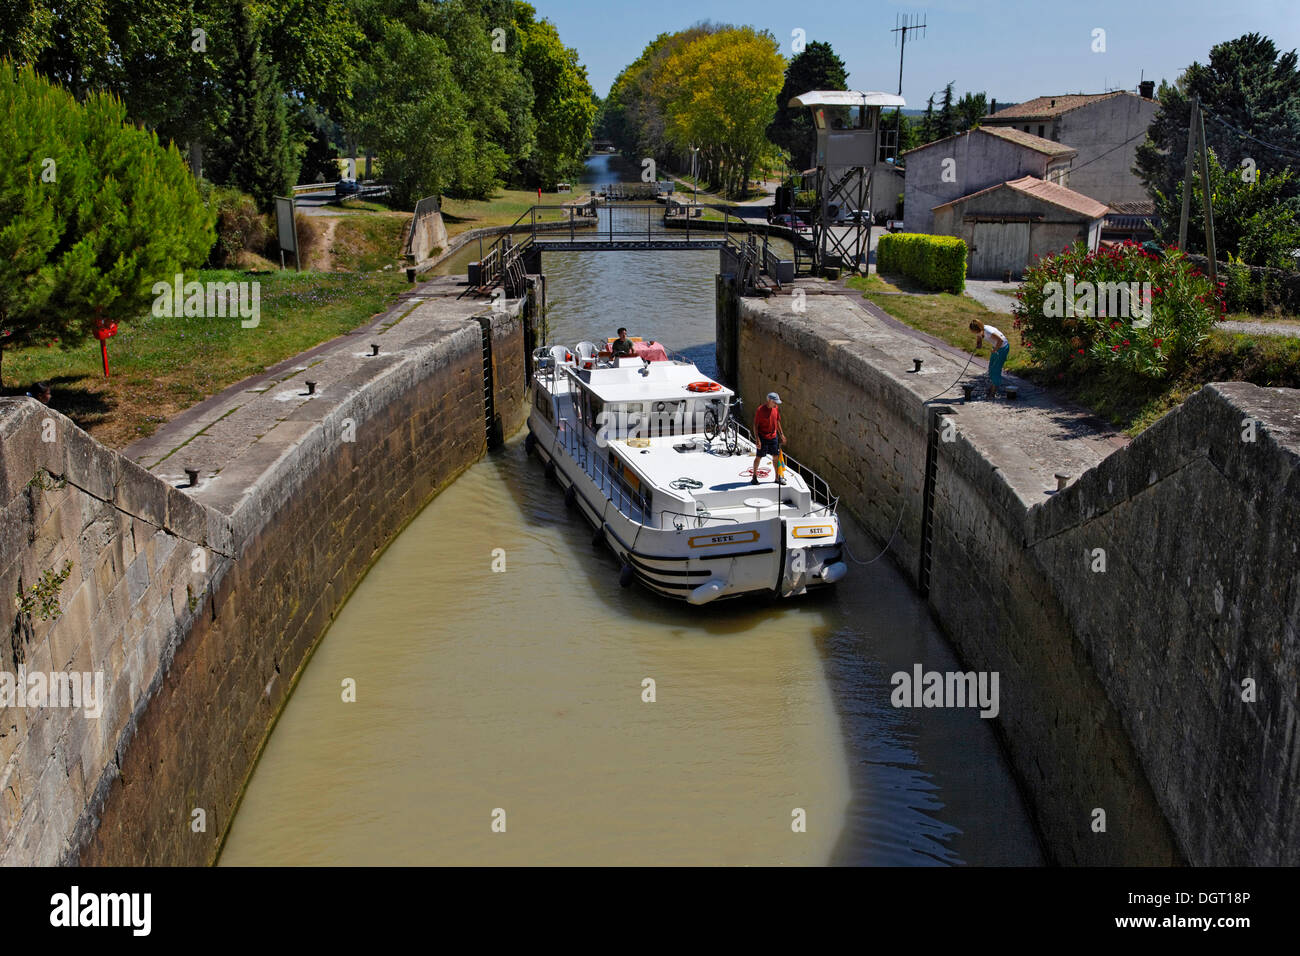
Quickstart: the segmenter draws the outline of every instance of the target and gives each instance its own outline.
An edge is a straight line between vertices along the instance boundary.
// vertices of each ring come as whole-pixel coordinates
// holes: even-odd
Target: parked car
[[[841,207],[834,221],[837,224],[851,224],[859,222],[870,222],[870,215],[864,210],[856,210],[845,207]]]
[[[337,198],[358,194],[361,189],[360,184],[354,179],[340,179],[335,186],[335,194]]]
[[[793,229],[797,231],[804,231],[810,228],[807,224],[797,217],[790,214],[781,214],[775,216],[771,219],[772,224],[782,226]]]

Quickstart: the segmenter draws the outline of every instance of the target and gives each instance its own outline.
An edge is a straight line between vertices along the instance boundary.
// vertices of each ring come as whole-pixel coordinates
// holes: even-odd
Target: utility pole
[[[1193,95],[1189,105],[1189,122],[1185,164],[1185,170],[1178,242],[1179,249],[1186,250],[1192,183],[1194,172],[1194,159],[1197,140],[1196,133],[1199,117],[1199,96]]]
[[[899,35],[895,41],[901,40],[900,47],[900,64],[898,88],[898,95],[902,96],[903,66],[906,41],[909,32],[920,30],[923,37],[926,26],[926,21],[916,14],[896,15],[896,26],[891,32]],[[896,111],[896,120],[895,165],[898,166],[897,159],[901,152],[901,106]]]
[[[1200,153],[1200,162],[1203,196],[1204,222],[1209,275],[1211,282],[1217,285],[1217,266],[1211,191],[1208,162],[1208,151],[1206,143],[1203,117],[1199,109],[1199,101],[1197,101],[1197,125]]]

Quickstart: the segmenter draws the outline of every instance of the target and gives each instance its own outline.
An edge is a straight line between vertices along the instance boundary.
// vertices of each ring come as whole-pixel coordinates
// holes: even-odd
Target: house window
[[[1037,134],[1040,138],[1044,136],[1045,129],[1044,125],[1039,125],[1037,130]]]

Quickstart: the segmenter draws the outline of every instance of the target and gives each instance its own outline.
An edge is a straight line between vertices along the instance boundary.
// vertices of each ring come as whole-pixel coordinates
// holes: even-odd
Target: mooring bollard
[[[1007,400],[1012,401],[1017,400],[1018,390],[1016,387],[1009,386],[1005,389]]]
[[[371,355],[374,356],[378,356],[380,348],[379,344],[373,343],[371,345],[372,350]]]
[[[189,487],[193,487],[197,485],[199,478],[199,470],[194,468],[186,468],[185,472],[189,480]]]
[[[307,394],[310,395],[316,394],[315,393],[317,382],[313,381],[306,381],[307,390]]]
[[[913,358],[914,366],[913,372],[920,372],[923,362],[922,358]]]
[[[973,395],[973,386],[969,384],[966,384],[962,386],[964,401],[971,402]]]
[[[1055,473],[1055,477],[1057,480],[1057,492],[1065,489],[1071,476],[1063,473]]]

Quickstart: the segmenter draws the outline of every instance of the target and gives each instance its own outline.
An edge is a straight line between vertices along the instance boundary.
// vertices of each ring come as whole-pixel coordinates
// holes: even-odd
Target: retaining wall
[[[304,366],[205,426],[149,471],[94,441],[67,419],[30,399],[0,399],[1,588],[11,595],[71,559],[73,571],[56,597],[63,614],[55,622],[17,613],[0,669],[102,671],[107,704],[98,719],[70,709],[4,707],[0,712],[0,862],[11,864],[207,864],[214,859],[257,755],[310,652],[369,565],[421,506],[486,450],[482,335],[472,305],[431,303],[423,321],[403,302],[377,336],[385,353],[368,359],[351,340],[310,363],[318,393],[301,401]],[[505,434],[515,431],[525,415],[523,325],[517,310],[491,317],[494,406]],[[177,489],[176,472],[194,456],[208,461],[197,488]],[[234,449],[220,467],[210,468],[219,447]]]
[[[960,374],[961,362],[896,329],[844,297],[808,296],[806,313],[793,313],[788,299],[738,300],[739,387],[751,408],[773,387],[783,393],[785,426],[794,454],[826,475],[847,506],[880,542],[893,536],[892,558],[918,584],[920,579],[927,438],[951,419],[950,441],[936,440],[928,603],[968,667],[1000,672],[1002,701],[998,727],[1048,845],[1058,862],[1095,864],[1299,863],[1300,739],[1296,725],[1300,600],[1299,392],[1237,384],[1208,386],[1131,443],[1106,455],[1078,448],[1088,430],[1079,415],[1045,405],[923,403]],[[1063,493],[1052,494],[1058,468],[1077,478]],[[1241,441],[1244,420],[1258,421],[1253,442]],[[925,372],[910,374],[914,355],[925,355]],[[1242,699],[1247,678],[1258,688],[1252,703]]]

